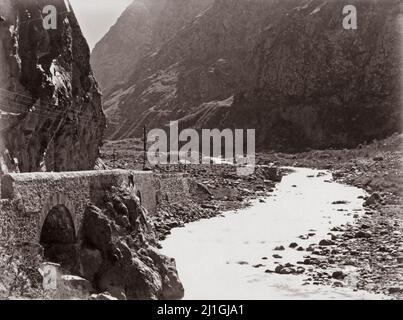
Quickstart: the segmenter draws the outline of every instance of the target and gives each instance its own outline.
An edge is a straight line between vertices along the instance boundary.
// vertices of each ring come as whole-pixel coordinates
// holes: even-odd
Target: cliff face
[[[158,50],[138,60],[130,75],[119,88],[106,96],[108,108],[106,112],[111,124],[111,138],[123,138],[141,135],[143,125],[162,128],[170,120],[181,119],[183,127],[208,128],[253,128],[257,130],[258,147],[280,149],[339,147],[352,147],[362,142],[384,137],[400,129],[399,32],[397,20],[400,10],[398,1],[363,0],[343,1],[313,0],[217,0],[171,38],[167,37]],[[345,30],[343,26],[343,9],[344,5],[355,5],[358,13],[358,30]]]
[[[67,9],[64,0],[0,0],[0,175],[12,171],[69,171],[93,169],[97,160],[106,122],[102,109],[100,92],[90,66],[90,52],[71,7]],[[174,260],[161,255],[154,247],[156,243],[154,232],[133,182],[115,186],[101,186],[99,181],[86,194],[100,194],[99,207],[86,206],[81,226],[74,224],[73,211],[79,211],[81,204],[65,205],[61,200],[69,193],[66,187],[68,173],[57,185],[55,176],[51,177],[50,192],[58,191],[56,204],[48,213],[42,225],[39,213],[50,207],[42,204],[37,208],[24,208],[21,199],[7,199],[2,202],[0,217],[14,222],[7,226],[7,246],[0,245],[7,255],[14,256],[23,247],[24,251],[17,263],[30,271],[28,277],[30,285],[37,284],[39,274],[35,274],[40,259],[60,263],[64,272],[81,275],[101,291],[107,291],[120,299],[179,299],[183,297],[184,289],[178,278]],[[35,255],[38,261],[33,261],[28,253],[26,242],[10,243],[15,238],[20,240],[26,235],[20,230],[18,221],[23,221],[24,231],[32,235],[41,228],[40,241],[44,255],[39,257],[35,243],[38,237],[28,243],[36,248]],[[55,5],[58,15],[56,30],[45,30],[42,24],[42,9],[49,4]],[[39,199],[45,199],[47,188],[39,187]],[[30,224],[21,216],[35,216],[34,224]],[[83,202],[96,202],[95,197]],[[80,191],[74,190],[73,198]],[[78,231],[78,240],[75,227]]]
[[[46,170],[51,171],[67,171],[93,169],[98,155],[105,125],[105,119],[102,109],[100,92],[90,66],[90,54],[88,46],[81,32],[79,25],[71,8],[67,8],[63,0],[46,1],[42,0],[0,0],[0,7],[0,81],[1,139],[0,147],[2,172],[18,170],[22,172]],[[57,8],[58,17],[56,30],[45,30],[42,25],[42,9],[50,3]]]
[[[318,0],[309,2],[291,10],[277,21],[271,24],[262,34],[262,39],[254,49],[248,62],[253,77],[248,89],[237,92],[233,108],[230,113],[230,124],[239,127],[256,127],[258,131],[258,145],[275,148],[311,147],[318,148],[329,147],[353,147],[362,142],[384,137],[401,130],[401,106],[399,97],[401,86],[399,78],[401,60],[400,53],[400,35],[401,31],[398,27],[399,1],[358,0],[354,1],[326,1]],[[357,8],[358,22],[358,30],[343,30],[342,25],[342,9],[346,4],[353,4]]]
[[[248,52],[256,42],[263,19],[268,16],[270,8],[274,9],[273,4],[279,1],[270,0],[224,1],[220,0],[213,3],[205,10],[201,12],[188,24],[171,37],[167,37],[159,50],[144,57],[137,62],[130,76],[120,90],[106,96],[106,104],[111,106],[106,112],[109,118],[116,126],[117,130],[112,134],[113,138],[129,137],[140,133],[144,123],[151,127],[158,127],[164,124],[170,119],[175,119],[183,117],[197,110],[201,103],[228,98],[236,87],[242,87],[243,62]],[[173,0],[169,3],[176,8],[179,2]],[[122,124],[122,119],[127,119],[126,123]],[[169,19],[177,19],[174,15]]]

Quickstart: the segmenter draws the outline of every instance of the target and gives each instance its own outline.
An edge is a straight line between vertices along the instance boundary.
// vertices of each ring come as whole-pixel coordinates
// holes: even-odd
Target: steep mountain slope
[[[145,57],[139,61],[122,91],[116,93],[107,98],[108,102],[114,105],[112,109],[114,114],[108,118],[118,123],[122,120],[116,117],[116,113],[128,121],[112,136],[117,138],[136,135],[142,131],[142,127],[145,123],[150,127],[158,127],[164,124],[170,119],[177,119],[195,111],[201,103],[229,98],[233,93],[235,88],[244,86],[243,79],[244,72],[243,63],[250,49],[256,44],[262,22],[275,10],[283,10],[288,6],[274,7],[280,1],[266,0],[224,1],[220,0],[198,15],[193,21],[164,43],[160,50]],[[112,111],[107,108],[107,114],[111,115]]]
[[[236,127],[258,127],[259,144],[269,147],[305,146],[319,148],[331,146],[340,147],[353,147],[361,142],[384,137],[401,130],[401,112],[399,66],[402,62],[399,50],[399,31],[397,21],[399,13],[399,1],[361,0],[357,1],[311,1],[306,5],[292,10],[274,26],[262,34],[262,41],[255,49],[249,62],[254,74],[250,89],[238,94],[230,117]],[[344,30],[341,23],[343,6],[348,3],[356,5],[359,24],[357,30]]]
[[[215,0],[214,4],[162,45],[160,50],[139,60],[129,78],[119,91],[107,96],[107,104],[113,106],[106,112],[114,130],[112,139],[140,136],[144,123],[150,128],[163,127],[169,120],[182,119],[182,127],[209,128],[256,128],[258,146],[262,148],[291,149],[306,147],[350,147],[375,138],[380,138],[400,130],[400,93],[399,69],[400,62],[398,16],[400,12],[399,1],[362,0],[342,1],[318,0],[241,0]],[[357,30],[344,30],[343,25],[343,7],[348,4],[357,6],[359,26]]]
[[[214,0],[134,0],[132,4],[124,11],[116,23],[104,37],[96,46],[92,52],[91,61],[95,74],[100,79],[100,84],[105,95],[110,94],[113,89],[119,88],[119,85],[124,84],[135,65],[145,54],[155,51],[168,39],[169,39],[179,30],[199,13],[205,9]]]
[[[81,32],[79,25],[71,8],[67,8],[64,0],[52,0],[51,4],[56,7],[58,15],[56,30],[45,30],[42,24],[42,10],[50,2],[45,0],[0,0],[0,7],[0,102],[1,120],[0,157],[1,171],[38,171],[42,170],[55,171],[84,170],[94,168],[97,159],[106,121],[102,110],[101,97],[97,83],[93,76],[89,61],[90,55],[88,46]]]
[[[220,108],[215,108],[216,115],[211,114],[207,117],[198,115],[199,123],[193,117],[193,122],[199,127],[217,126],[222,127],[257,128],[258,145],[266,148],[291,149],[310,147],[316,148],[335,147],[353,147],[362,142],[384,137],[401,130],[400,70],[399,66],[402,62],[400,50],[401,29],[398,25],[398,17],[401,12],[398,1],[359,0],[347,3],[356,5],[359,23],[357,30],[343,30],[342,25],[342,11],[346,1],[310,1],[291,10],[275,23],[270,24],[266,31],[262,34],[262,40],[254,49],[248,62],[248,69],[252,75],[248,90],[239,89],[231,108],[224,111]]]

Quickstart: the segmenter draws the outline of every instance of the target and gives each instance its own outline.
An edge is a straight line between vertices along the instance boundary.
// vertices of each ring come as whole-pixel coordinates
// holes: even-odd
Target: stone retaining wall
[[[157,195],[157,201],[163,199],[167,201],[172,204],[181,202],[185,199],[190,196],[188,178],[186,174],[161,174],[156,176],[156,180],[157,186],[156,186],[158,194]]]
[[[80,230],[85,209],[89,204],[100,205],[106,191],[113,186],[119,186],[123,184],[134,185],[137,193],[141,200],[142,204],[147,210],[149,215],[155,215],[159,199],[163,198],[171,203],[177,203],[189,196],[189,185],[186,175],[170,174],[155,175],[151,172],[146,172],[122,170],[106,170],[103,171],[67,172],[57,173],[36,173],[8,174],[3,176],[1,184],[0,217],[0,230],[5,234],[0,240],[4,240],[11,234],[21,234],[16,226],[20,224],[25,229],[23,238],[25,242],[39,243],[42,226],[51,209],[59,205],[65,206],[71,214],[76,232]]]
[[[93,204],[97,205],[101,202],[106,190],[113,186],[119,186],[126,184],[134,183],[142,200],[143,206],[152,214],[156,209],[156,192],[154,178],[152,172],[138,172],[121,170],[105,171],[68,172],[58,173],[34,173],[12,174],[5,175],[2,180],[1,187],[1,195],[3,199],[0,208],[0,219],[2,220],[11,215],[15,215],[15,208],[11,208],[11,203],[18,203],[20,210],[20,215],[29,220],[32,231],[36,235],[26,241],[39,241],[40,234],[42,226],[50,210],[57,205],[64,205],[69,211],[73,219],[76,232],[80,230],[84,211],[88,204]]]

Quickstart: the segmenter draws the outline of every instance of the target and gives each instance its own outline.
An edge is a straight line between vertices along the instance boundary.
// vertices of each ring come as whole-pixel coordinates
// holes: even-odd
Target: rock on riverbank
[[[365,201],[365,214],[361,216],[356,216],[355,223],[341,226],[330,231],[327,246],[324,242],[310,246],[307,250],[308,254],[305,260],[300,262],[313,268],[307,279],[309,283],[320,284],[330,284],[334,286],[350,286],[356,289],[363,289],[371,292],[387,294],[396,299],[403,299],[403,233],[403,218],[401,214],[402,210],[403,178],[401,167],[402,152],[401,148],[403,136],[396,134],[385,140],[377,141],[349,150],[314,150],[292,155],[275,153],[263,154],[259,156],[261,164],[268,162],[281,165],[318,168],[331,170],[335,180],[365,189],[369,194]],[[352,274],[344,270],[352,266],[356,271]]]
[[[78,243],[68,248],[58,245],[46,250],[52,254],[44,257],[61,264],[64,273],[78,275],[89,282],[93,288],[88,294],[99,293],[119,299],[141,300],[170,299],[181,299],[185,293],[178,276],[174,260],[159,253],[155,246],[156,242],[154,230],[150,224],[145,210],[141,205],[134,189],[128,186],[123,186],[119,188],[113,187],[107,194],[103,202],[97,206],[91,205],[86,208],[83,225]]]
[[[366,203],[365,215],[357,218],[354,224],[342,226],[329,232],[329,239],[322,239],[328,241],[305,248],[307,254],[305,260],[300,262],[306,270],[308,282],[318,284],[330,284],[336,286],[351,286],[355,289],[363,289],[373,292],[389,294],[398,299],[403,297],[402,260],[403,251],[402,240],[402,205],[403,183],[401,168],[402,151],[400,147],[403,139],[402,135],[394,135],[387,139],[361,145],[357,149],[329,150],[313,150],[295,154],[290,154],[270,152],[257,154],[258,164],[263,165],[306,167],[331,170],[335,180],[364,189],[369,193]],[[253,176],[244,179],[228,174],[226,166],[190,167],[178,166],[159,169],[170,172],[185,172],[197,182],[193,198],[186,203],[178,204],[162,204],[160,212],[153,222],[159,239],[164,239],[171,229],[192,221],[217,215],[222,211],[239,208],[245,205],[244,199],[269,193],[275,184],[271,179],[267,180],[258,172]],[[116,142],[109,142],[103,149],[103,157],[108,166],[120,168],[141,168],[141,155],[138,144],[128,140]],[[354,274],[355,281],[347,281],[339,275],[338,271],[345,275],[347,266],[353,266],[358,270]],[[114,161],[113,152],[118,160]]]

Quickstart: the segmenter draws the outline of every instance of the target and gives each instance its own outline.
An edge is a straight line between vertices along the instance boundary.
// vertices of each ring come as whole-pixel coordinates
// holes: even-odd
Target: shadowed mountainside
[[[130,70],[130,76],[110,93],[106,92],[106,112],[110,122],[110,138],[119,139],[140,136],[144,124],[150,128],[163,127],[171,120],[181,119],[181,127],[204,128],[255,128],[257,132],[257,147],[294,150],[299,148],[353,147],[362,142],[385,137],[400,130],[400,92],[399,69],[400,62],[398,17],[400,13],[399,1],[360,0],[348,1],[306,0],[242,0],[216,0],[212,4],[172,37],[167,37],[159,49],[141,58]],[[343,29],[343,7],[348,4],[356,6],[358,14],[358,30]],[[105,37],[99,46],[105,46]],[[176,5],[180,2],[171,0]]]
[[[199,13],[206,9],[214,0],[134,0],[122,14],[116,23],[94,48],[91,58],[91,62],[105,94],[108,95],[125,83],[130,75],[130,71],[134,68],[137,62],[146,55],[154,52],[159,49],[164,42],[172,37],[192,19]]]

